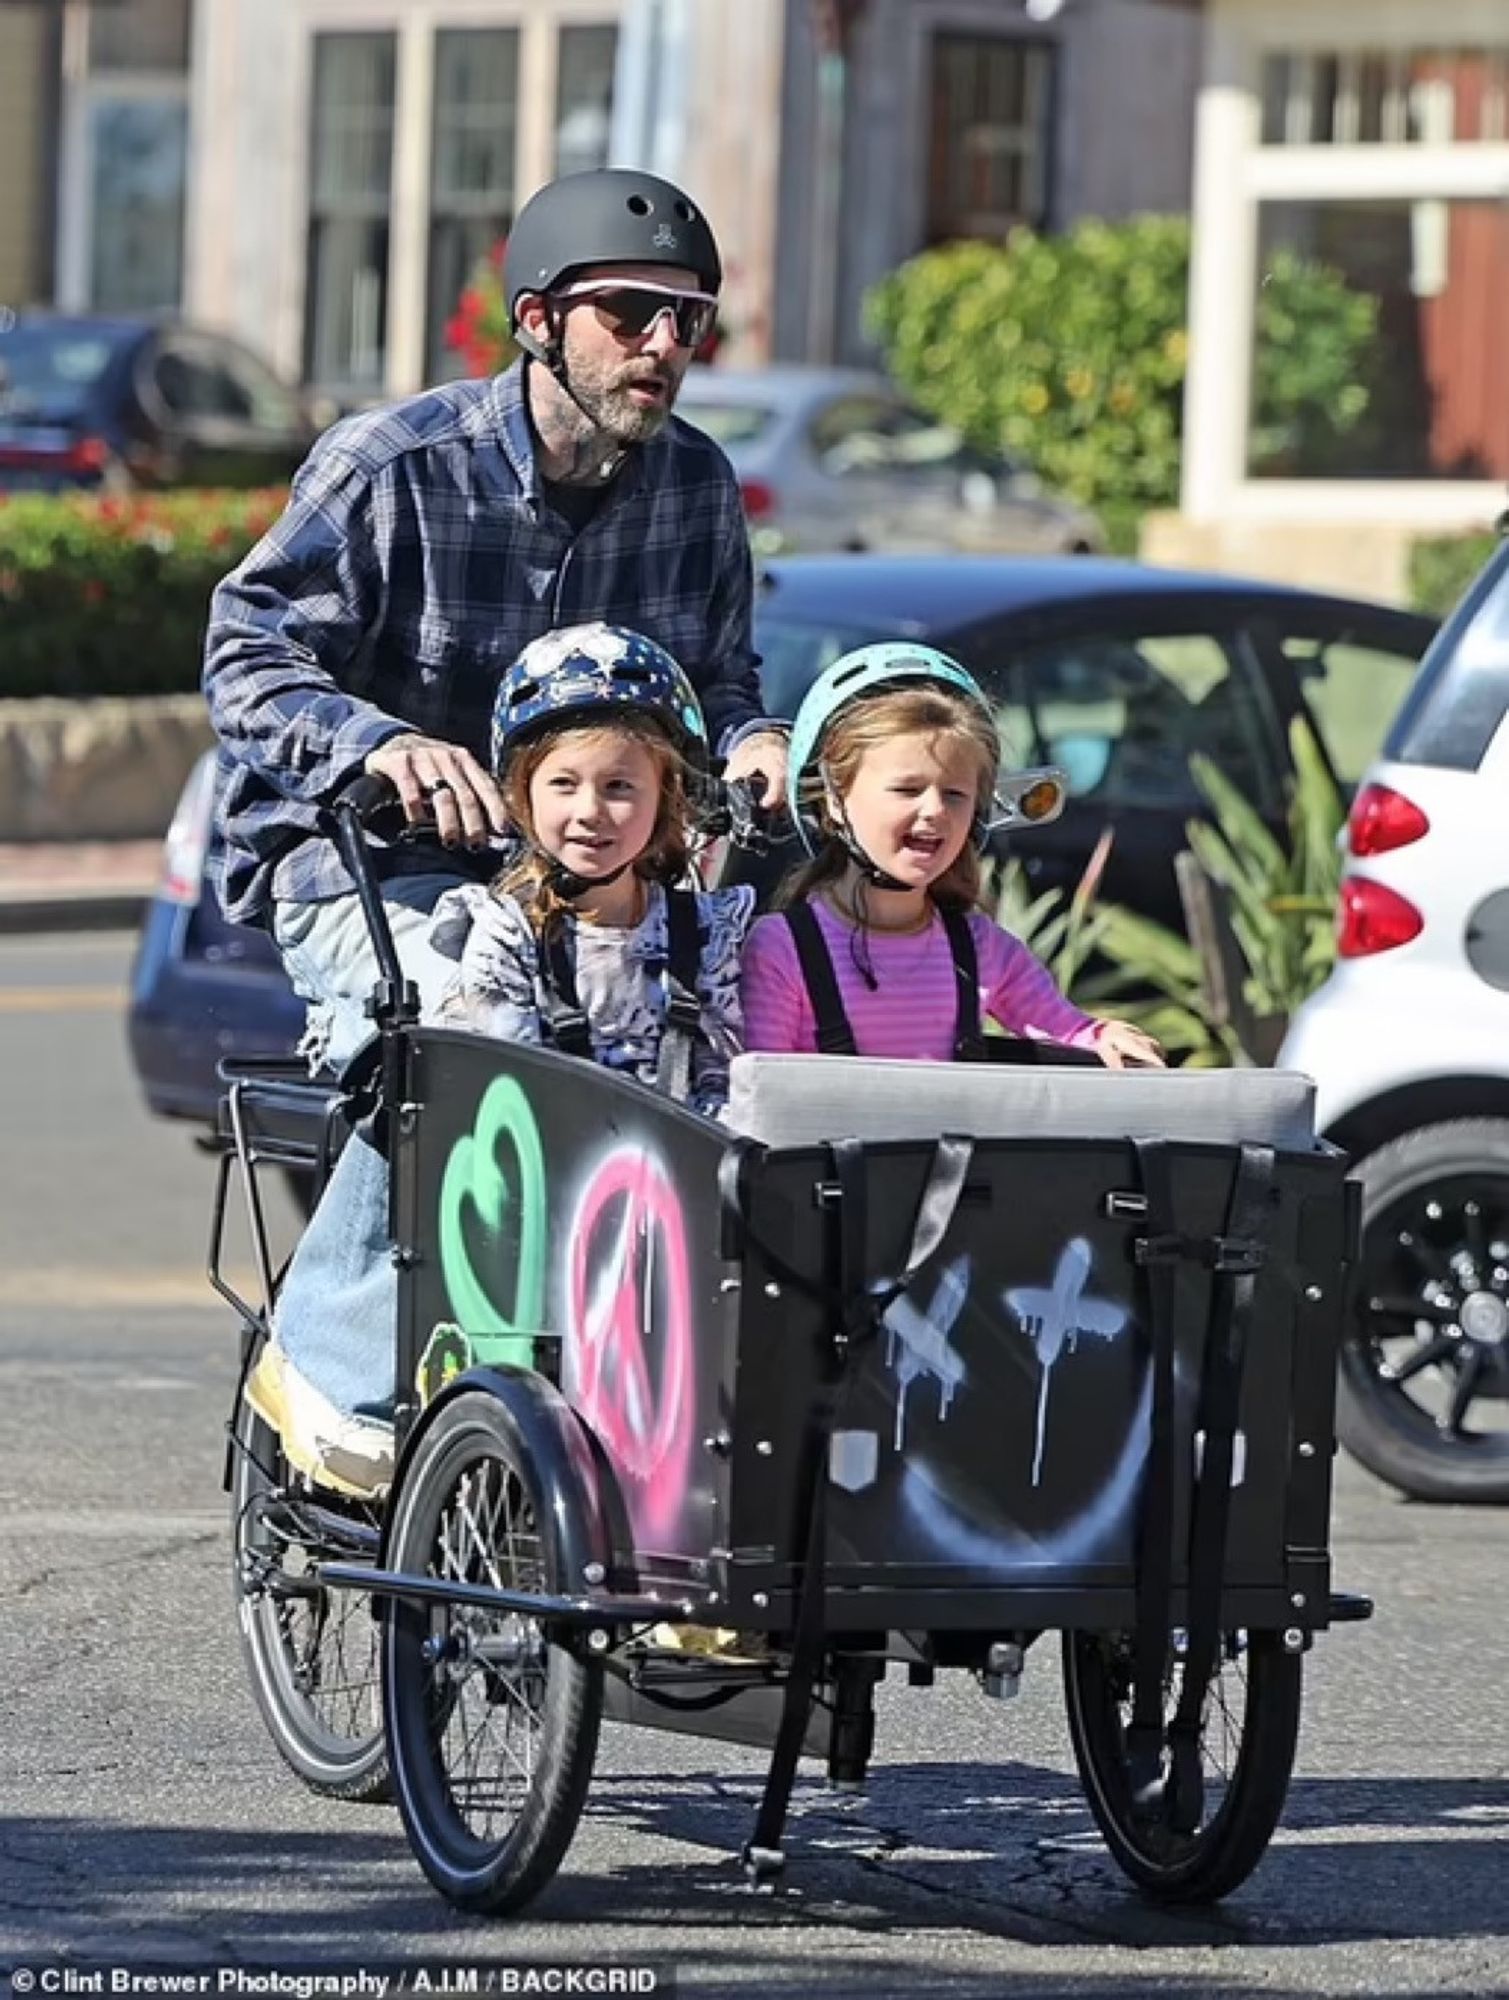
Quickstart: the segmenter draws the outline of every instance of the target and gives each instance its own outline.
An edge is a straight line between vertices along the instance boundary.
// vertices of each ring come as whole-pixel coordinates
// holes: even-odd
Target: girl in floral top
[[[739,961],[754,902],[748,887],[700,894],[672,887],[687,871],[690,811],[686,785],[706,764],[706,735],[694,692],[669,654],[636,633],[600,624],[568,628],[530,644],[501,682],[494,718],[492,760],[523,850],[491,887],[467,886],[448,893],[435,908],[430,942],[458,968],[438,1003],[437,1020],[518,1041],[554,1045],[669,1091],[703,1113],[716,1114],[726,1101],[728,1060],[740,1048]]]

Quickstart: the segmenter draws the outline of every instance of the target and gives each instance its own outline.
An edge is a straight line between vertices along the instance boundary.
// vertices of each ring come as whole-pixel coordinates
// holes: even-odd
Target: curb
[[[96,930],[138,927],[154,892],[144,887],[103,891],[83,890],[0,895],[0,935]]]

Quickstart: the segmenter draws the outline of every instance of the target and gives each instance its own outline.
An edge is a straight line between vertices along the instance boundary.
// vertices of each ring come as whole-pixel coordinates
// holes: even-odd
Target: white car
[[[1363,1260],[1339,1380],[1338,1433],[1362,1463],[1401,1489],[1422,1498],[1509,1500],[1509,546],[1504,543],[1429,650],[1349,817],[1337,969],[1293,1020],[1278,1061],[1315,1077],[1322,1130],[1353,1154],[1364,1185]]]

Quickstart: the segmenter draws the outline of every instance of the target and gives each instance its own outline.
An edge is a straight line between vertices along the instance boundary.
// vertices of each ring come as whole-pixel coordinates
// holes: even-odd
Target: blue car
[[[1164,570],[1090,556],[1056,559],[844,555],[773,560],[762,575],[756,628],[768,711],[790,716],[815,674],[850,647],[881,638],[911,638],[941,647],[965,663],[997,701],[1007,755],[1017,765],[1058,764],[1070,774],[1070,803],[1059,822],[1034,832],[1018,854],[1037,888],[1073,886],[1106,827],[1115,835],[1101,895],[1176,926],[1181,920],[1173,863],[1203,802],[1189,770],[1196,754],[1214,760],[1276,830],[1283,822],[1291,719],[1308,715],[1342,788],[1353,787],[1378,752],[1385,728],[1435,631],[1435,621],[1398,609],[1272,584]],[[226,924],[203,885],[213,767],[207,759],[189,780],[166,843],[163,885],[146,919],[133,982],[129,1036],[150,1108],[167,1116],[213,1121],[221,1056],[291,1051],[303,1021],[268,936]]]

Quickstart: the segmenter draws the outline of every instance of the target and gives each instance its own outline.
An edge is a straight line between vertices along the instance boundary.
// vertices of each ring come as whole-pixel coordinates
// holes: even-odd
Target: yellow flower
[[[1065,384],[1070,396],[1076,400],[1084,400],[1090,396],[1095,386],[1095,377],[1089,369],[1082,367],[1077,367],[1068,371],[1065,377]]]
[[[1175,329],[1166,336],[1163,343],[1163,351],[1166,359],[1177,364],[1182,364],[1187,360],[1188,350],[1188,337],[1185,329]]]
[[[1040,415],[1049,408],[1050,399],[1047,389],[1040,383],[1031,383],[1023,391],[1020,399],[1023,410],[1030,415]]]

